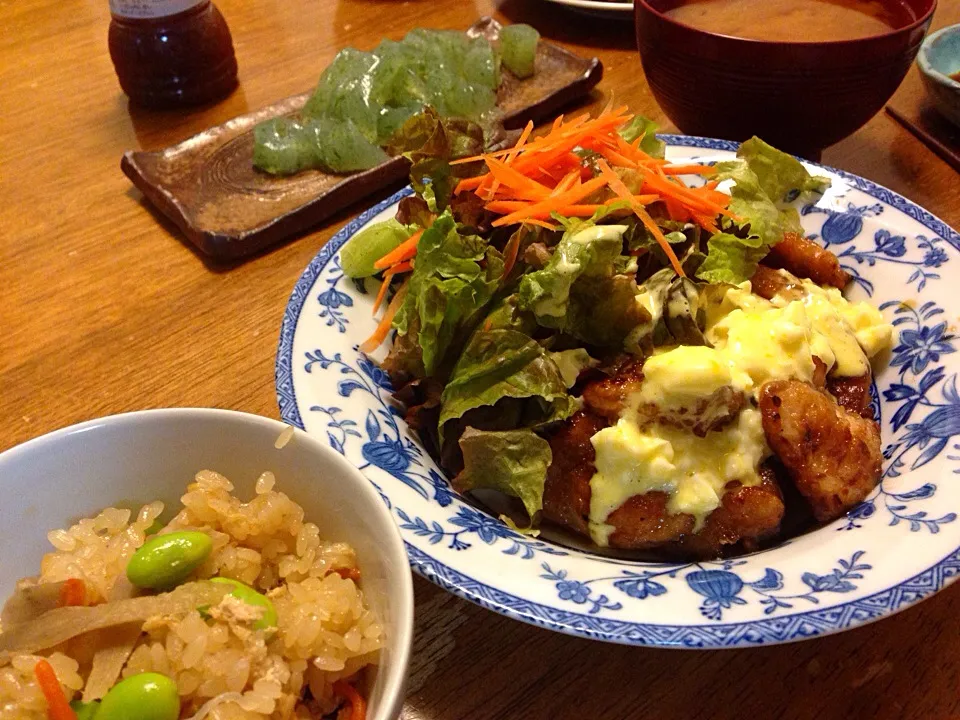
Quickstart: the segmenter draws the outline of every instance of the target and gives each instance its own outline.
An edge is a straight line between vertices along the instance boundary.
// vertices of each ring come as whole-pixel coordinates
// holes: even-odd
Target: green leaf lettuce
[[[577,408],[576,400],[568,395],[565,377],[552,357],[541,345],[522,332],[507,327],[489,330],[479,329],[473,335],[458,361],[442,394],[439,421],[441,436],[446,422],[463,417],[470,410],[485,406],[492,406],[504,398],[531,398],[537,401],[528,406],[521,421],[528,425],[537,425],[569,417]]]
[[[416,340],[422,350],[423,368],[428,375],[432,375],[446,355],[455,336],[464,330],[490,300],[498,286],[504,268],[502,256],[477,235],[458,235],[455,222],[449,212],[444,212],[423,234],[418,245],[417,261],[410,278],[406,299],[395,317],[393,326],[400,335],[406,335],[412,328],[411,319],[416,318],[419,323]]]
[[[621,137],[628,143],[632,143],[639,137],[643,136],[639,148],[652,157],[659,158],[664,158],[666,144],[655,135],[658,127],[654,121],[639,115],[635,115],[632,120],[618,131]]]
[[[465,469],[454,478],[453,484],[461,493],[480,488],[489,488],[520,499],[532,521],[542,507],[544,486],[552,455],[549,443],[529,429],[501,431],[484,431],[467,428],[459,442],[463,455]]]
[[[583,276],[598,276],[611,275],[615,261],[620,255],[622,248],[622,236],[628,227],[621,225],[594,225],[586,223],[579,223],[565,233],[547,265],[542,269],[525,275],[520,282],[518,307],[534,314],[540,324],[546,327],[560,328],[566,316],[571,289],[577,279]]]
[[[708,239],[706,259],[698,269],[697,278],[710,282],[740,283],[752,277],[759,262],[786,233],[802,233],[798,211],[788,204],[800,197],[808,198],[814,194],[822,192],[829,183],[827,179],[811,176],[799,161],[754,137],[742,144],[738,152],[738,160],[717,163],[714,179],[720,181],[732,180],[730,211],[739,221],[723,220],[723,231]]]

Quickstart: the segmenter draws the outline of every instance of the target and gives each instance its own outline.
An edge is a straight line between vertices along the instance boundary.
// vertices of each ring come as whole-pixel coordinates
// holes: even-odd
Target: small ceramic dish
[[[943,28],[927,37],[921,46],[917,60],[926,88],[935,106],[945,117],[960,127],[960,81],[951,77],[960,74],[960,24]]]

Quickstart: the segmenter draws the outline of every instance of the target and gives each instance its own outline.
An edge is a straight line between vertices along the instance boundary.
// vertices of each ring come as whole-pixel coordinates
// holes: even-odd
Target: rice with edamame
[[[316,718],[355,700],[362,669],[377,662],[383,630],[356,583],[360,575],[353,549],[345,543],[322,540],[318,526],[304,521],[304,509],[274,488],[274,476],[267,472],[257,480],[255,497],[241,503],[227,478],[210,471],[201,471],[182,498],[183,509],[158,534],[172,542],[197,530],[209,536],[213,547],[177,592],[212,593],[218,602],[174,613],[161,613],[76,636],[40,650],[20,653],[10,643],[30,648],[26,626],[52,607],[83,604],[89,607],[62,610],[87,612],[101,606],[134,616],[145,605],[124,598],[155,593],[136,590],[127,578],[128,566],[163,510],[162,502],[146,504],[136,514],[114,507],[47,536],[55,549],[43,558],[39,577],[21,581],[14,599],[5,608],[0,643],[0,720],[46,720],[49,704],[35,668],[41,657],[46,657],[67,700],[94,700],[84,695],[93,679],[90,665],[122,668],[112,683],[152,671],[176,681],[181,703],[180,717],[198,720],[253,720],[259,718]],[[213,577],[233,579],[250,587],[231,592],[235,584],[202,582]],[[79,579],[84,596],[80,603],[67,600]],[[267,604],[275,608],[276,627],[266,626]],[[56,588],[60,585],[55,601],[43,597],[44,587]],[[45,632],[55,633],[48,612]],[[123,632],[130,640],[123,648]],[[45,641],[60,640],[52,634]]]

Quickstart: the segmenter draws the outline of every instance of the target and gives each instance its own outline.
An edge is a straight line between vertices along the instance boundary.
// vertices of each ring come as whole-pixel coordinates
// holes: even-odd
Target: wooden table
[[[123,150],[160,148],[234,116],[311,87],[328,61],[345,44],[370,49],[383,33],[397,38],[413,26],[465,27],[483,14],[536,24],[547,38],[604,61],[607,74],[592,107],[601,106],[612,92],[638,112],[663,119],[640,70],[629,19],[613,23],[585,18],[539,0],[463,1],[457,0],[217,0],[233,31],[242,87],[216,107],[185,113],[150,113],[131,108],[120,92],[106,48],[108,0],[6,0],[0,3],[0,386],[0,450],[68,424],[106,414],[163,406],[213,406],[277,416],[273,372],[279,325],[291,287],[318,249],[363,202],[312,233],[231,269],[207,265],[134,191],[118,167]],[[416,635],[405,718],[491,719],[496,718],[924,718],[960,717],[960,586],[902,614],[863,629],[796,645],[737,651],[686,652],[619,647],[565,637],[500,617],[418,581]],[[824,155],[824,162],[879,181],[960,228],[959,176],[884,113]],[[960,3],[942,0],[935,25],[960,22]],[[915,69],[901,91],[919,102],[921,92]]]

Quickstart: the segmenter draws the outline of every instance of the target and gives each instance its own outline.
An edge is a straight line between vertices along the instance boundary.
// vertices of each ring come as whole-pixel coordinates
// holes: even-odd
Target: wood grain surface
[[[484,14],[536,24],[544,36],[585,56],[598,55],[605,65],[605,77],[591,103],[595,109],[613,95],[639,112],[663,119],[640,71],[629,17],[617,23],[587,18],[539,0],[319,0],[217,0],[232,30],[240,69],[241,87],[221,104],[188,112],[162,113],[132,109],[120,91],[107,51],[108,0],[0,0],[0,440],[0,450],[68,424],[106,414],[162,406],[213,406],[278,416],[273,384],[274,358],[282,313],[295,280],[319,248],[361,205],[330,220],[324,227],[234,267],[211,266],[145,205],[118,167],[124,150],[162,148],[215,124],[312,87],[324,65],[346,44],[369,50],[382,35],[397,38],[414,26],[463,28]],[[417,633],[405,719],[740,718],[960,718],[960,586],[900,615],[848,633],[789,646],[732,651],[700,652],[625,648],[570,638],[511,621],[447,595],[418,579]],[[887,114],[880,114],[856,134],[825,152],[824,162],[881,182],[960,228],[960,177]],[[960,22],[960,1],[942,0],[933,27]],[[922,89],[913,69],[897,99],[919,103]]]

